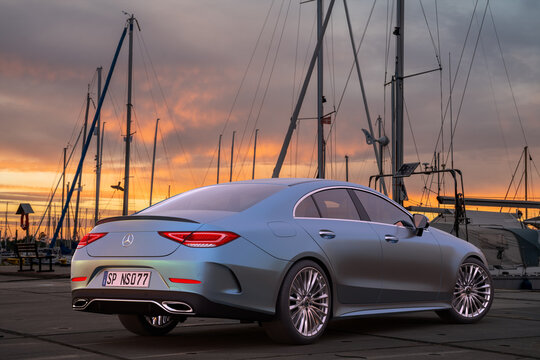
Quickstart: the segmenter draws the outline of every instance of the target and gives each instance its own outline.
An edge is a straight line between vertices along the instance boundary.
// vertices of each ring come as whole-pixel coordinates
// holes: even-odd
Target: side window
[[[318,211],[313,199],[312,196],[308,196],[308,197],[301,201],[296,207],[294,216],[297,217],[309,217],[320,218],[320,216],[319,211]]]
[[[346,189],[331,189],[327,190],[321,191],[313,195],[316,204],[321,214],[321,218],[345,219],[354,220],[361,220],[355,206]]]
[[[371,221],[389,224],[395,224],[400,221],[404,220],[412,223],[409,215],[390,202],[378,196],[368,192],[355,190],[354,192],[365,209]]]

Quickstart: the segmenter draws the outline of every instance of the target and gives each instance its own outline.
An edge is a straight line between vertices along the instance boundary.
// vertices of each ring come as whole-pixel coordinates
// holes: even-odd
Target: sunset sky
[[[157,146],[154,203],[173,194],[216,182],[218,135],[223,134],[220,182],[228,182],[232,133],[236,130],[233,180],[251,179],[254,131],[258,129],[256,178],[270,178],[315,44],[315,2],[300,4],[299,0],[190,1],[168,0],[143,1],[79,0],[0,0],[0,229],[4,235],[4,212],[8,209],[8,235],[13,236],[18,219],[14,214],[19,203],[30,202],[36,212],[30,220],[39,222],[47,200],[61,178],[63,147],[73,152],[65,182],[71,182],[80,156],[81,142],[76,143],[83,124],[87,89],[97,105],[96,67],[102,66],[104,81],[127,18],[123,11],[134,14],[140,25],[134,35],[133,138],[129,213],[148,207],[153,139],[156,118],[160,118]],[[533,0],[446,0],[407,0],[405,14],[405,75],[436,69],[439,49],[442,71],[405,79],[405,162],[431,163],[436,150],[446,160],[450,142],[450,114],[446,115],[442,141],[437,141],[449,94],[449,77],[456,81],[452,95],[453,124],[457,123],[454,141],[454,166],[463,170],[466,196],[504,198],[525,145],[530,151],[529,200],[540,200],[540,44],[538,37],[540,2]],[[345,155],[349,156],[350,181],[366,185],[376,170],[374,155],[361,130],[367,123],[355,71],[348,81],[353,60],[342,0],[336,2],[325,42],[325,113],[338,110],[325,130],[328,139],[327,178],[345,180]],[[388,35],[394,27],[393,1],[348,0],[357,46],[369,21],[358,56],[373,122],[380,114],[390,137],[390,90],[384,86],[393,72],[394,36]],[[127,37],[101,113],[105,126],[100,217],[120,215],[122,194],[110,187],[123,181],[127,80]],[[315,122],[311,119],[300,120],[280,177],[313,177],[316,171]],[[89,225],[94,212],[95,182],[95,135],[84,164],[81,213]],[[408,179],[406,183],[411,203],[436,206],[433,197],[422,196],[424,184],[436,191],[432,179]],[[316,116],[314,77],[300,115],[303,119]],[[523,199],[522,162],[508,196]],[[450,196],[453,184],[447,178],[442,190]],[[61,187],[55,197],[56,215],[60,212]],[[385,171],[390,171],[389,151],[385,151]],[[89,120],[93,120],[94,108],[91,104]]]

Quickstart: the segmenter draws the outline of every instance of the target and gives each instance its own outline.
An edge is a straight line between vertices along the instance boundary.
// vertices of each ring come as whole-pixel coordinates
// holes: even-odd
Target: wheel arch
[[[461,264],[470,259],[475,259],[481,262],[487,267],[488,267],[488,265],[487,261],[482,253],[478,253],[472,252],[473,253],[468,253],[463,257],[461,262],[459,263]]]
[[[300,256],[292,260],[289,265],[283,273],[280,282],[280,286],[279,290],[275,296],[274,301],[274,308],[277,314],[277,302],[279,298],[285,278],[293,266],[302,261],[311,261],[315,263],[321,267],[325,274],[328,280],[330,288],[330,294],[334,295],[334,287],[332,274],[328,265],[323,260],[316,256],[311,254],[305,254],[307,255]],[[334,300],[335,296],[333,296],[330,302],[330,309],[329,314],[331,319],[333,316],[333,312]]]
[[[483,263],[484,263],[484,259],[478,255],[474,254],[470,255],[469,255],[465,257],[464,261],[466,261],[470,259],[475,259],[481,261]]]
[[[477,253],[471,252],[470,252],[465,254],[460,258],[458,257],[454,260],[453,265],[454,263],[453,267],[452,286],[453,286],[456,277],[457,277],[460,266],[468,260],[470,259],[474,259],[479,261],[487,267],[488,267],[487,261],[485,259],[482,255]]]

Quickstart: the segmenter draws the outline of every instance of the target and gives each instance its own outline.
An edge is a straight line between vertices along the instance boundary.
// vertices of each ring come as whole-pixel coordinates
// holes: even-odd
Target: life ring
[[[21,216],[20,225],[23,230],[27,230],[29,227],[29,214],[21,214]]]

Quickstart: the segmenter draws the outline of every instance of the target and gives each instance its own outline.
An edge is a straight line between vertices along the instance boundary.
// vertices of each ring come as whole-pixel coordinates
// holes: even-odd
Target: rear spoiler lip
[[[131,215],[129,216],[123,216],[111,217],[99,220],[96,225],[112,222],[120,221],[139,220],[155,220],[174,221],[181,222],[196,223],[198,224],[199,222],[183,218],[165,216],[151,215]]]

